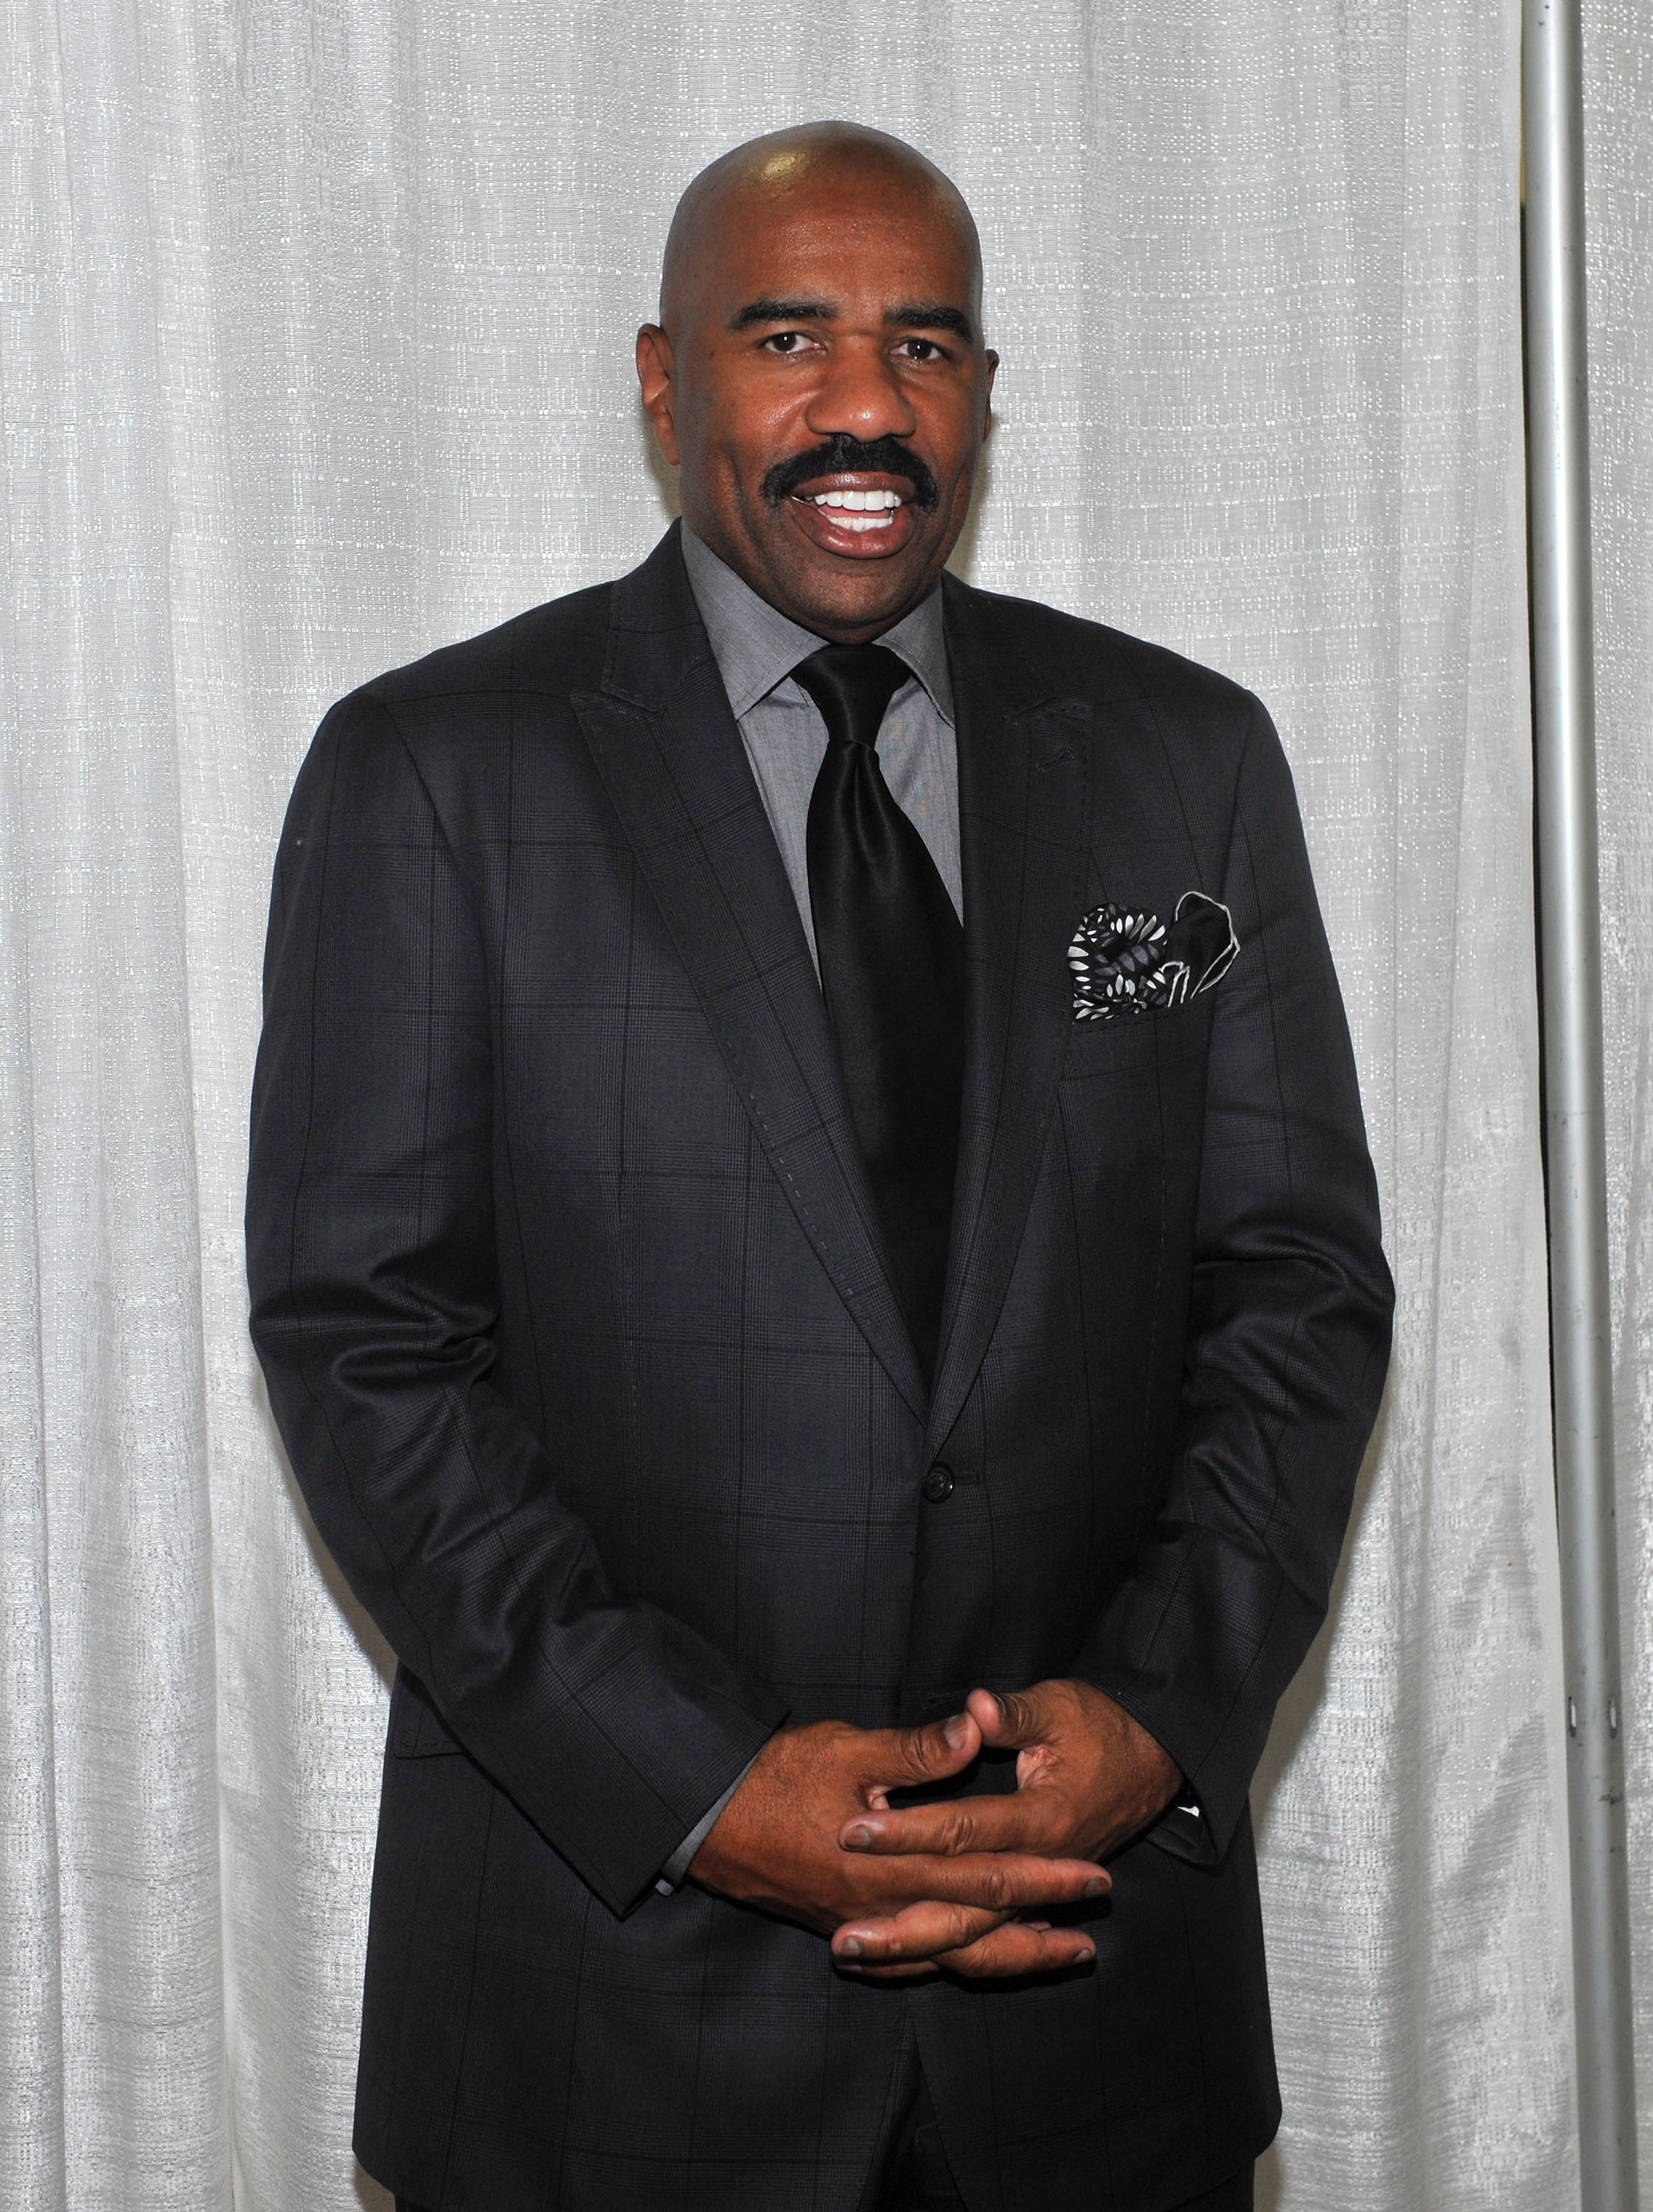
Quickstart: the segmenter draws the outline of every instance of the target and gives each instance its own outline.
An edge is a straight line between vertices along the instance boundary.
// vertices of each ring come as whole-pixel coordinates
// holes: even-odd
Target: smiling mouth
[[[898,492],[888,489],[861,490],[834,489],[813,493],[800,491],[792,496],[799,504],[826,511],[836,526],[859,535],[888,529],[905,501]]]

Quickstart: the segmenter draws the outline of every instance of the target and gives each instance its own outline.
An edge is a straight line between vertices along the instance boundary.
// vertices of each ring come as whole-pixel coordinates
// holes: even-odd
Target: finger
[[[980,1851],[960,1856],[861,1856],[856,1881],[870,1917],[887,1917],[921,1899],[1004,1912],[1098,1900],[1108,1893],[1111,1881],[1096,1862],[1007,1851]]]
[[[868,1982],[907,1982],[936,1978],[940,1970],[933,1961],[923,1960],[884,1966],[867,1966],[842,1962],[838,1969],[848,1978]]]
[[[969,1692],[965,1709],[979,1730],[982,1741],[995,1748],[1021,1748],[1047,1741],[1052,1723],[1036,1692],[996,1693],[980,1688]]]
[[[942,1952],[968,1948],[998,1927],[1004,1916],[996,1912],[924,1899],[887,1917],[848,1922],[836,1930],[830,1942],[835,1962],[855,1971],[925,1962]]]
[[[976,1720],[968,1713],[958,1713],[942,1721],[918,1728],[872,1731],[864,1762],[865,1786],[870,1796],[887,1790],[949,1778],[969,1765],[980,1751],[981,1735]]]
[[[1058,1856],[1064,1842],[1061,1802],[1048,1790],[1028,1790],[1012,1794],[980,1796],[894,1811],[875,1804],[846,1821],[837,1838],[842,1849],[876,1855],[905,1855],[930,1852],[951,1856],[974,1851],[1017,1851],[1041,1856]]]
[[[843,1922],[832,1938],[835,1956],[846,1962],[883,1963],[936,1955],[945,1949],[962,1948],[1013,1914],[1036,1932],[1049,1926],[1041,1908],[1053,1902],[1091,1903],[1108,1891],[1108,1878],[1084,1863],[1076,1863],[1059,1882],[1049,1880],[1050,1862],[1026,1862],[1020,1867],[1005,1858],[988,1858],[974,1893],[948,1898],[933,1893],[916,1899],[904,1898],[886,1911],[866,1911]],[[1059,1888],[1067,1893],[1060,1899],[1027,1896],[1028,1890]],[[1009,1868],[1012,1878],[995,1881],[990,1877]],[[961,1862],[936,1862],[943,1869],[956,1871]],[[1067,1930],[1082,1944],[1090,1939],[1081,1931]]]
[[[970,1978],[999,1978],[1051,1972],[1090,1965],[1095,1959],[1095,1944],[1082,1930],[1040,1929],[1028,1923],[1009,1922],[969,1945],[951,1953],[938,1954],[938,1965]]]

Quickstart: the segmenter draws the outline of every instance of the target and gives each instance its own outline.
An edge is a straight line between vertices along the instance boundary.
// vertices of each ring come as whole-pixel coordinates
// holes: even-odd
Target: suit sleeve
[[[326,718],[296,782],[277,860],[265,969],[265,1013],[253,1095],[247,1226],[252,1333],[283,1438],[321,1536],[398,1656],[427,1688],[444,1724],[612,1910],[623,1912],[647,1893],[662,1865],[786,1715],[783,1702],[678,1620],[611,1589],[586,1527],[560,1504],[557,1472],[534,1432],[492,1383],[499,1289],[493,1231],[493,1035],[481,934],[455,860],[414,762],[384,707],[358,693]]]
[[[1323,1620],[1362,1457],[1376,1413],[1388,1362],[1394,1290],[1381,1249],[1377,1199],[1342,1004],[1317,905],[1289,770],[1271,721],[1257,702],[1242,763],[1225,891],[1242,950],[1215,994],[1181,1419],[1168,1494],[1127,1577],[1100,1619],[1073,1672],[1115,1697],[1178,1760],[1198,1799],[1203,1826],[1175,1811],[1152,1833],[1169,1850],[1195,1858],[1224,1852],[1240,1819],[1277,1702]]]

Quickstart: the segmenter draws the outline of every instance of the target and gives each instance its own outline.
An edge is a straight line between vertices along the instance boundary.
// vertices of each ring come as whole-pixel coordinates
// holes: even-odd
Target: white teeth
[[[899,495],[891,490],[861,491],[851,490],[834,490],[813,495],[813,503],[836,510],[857,513],[887,513],[899,507],[902,502]]]

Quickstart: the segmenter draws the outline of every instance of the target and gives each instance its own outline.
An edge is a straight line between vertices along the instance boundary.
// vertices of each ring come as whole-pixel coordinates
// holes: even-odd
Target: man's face
[[[671,335],[652,325],[639,333],[638,365],[645,403],[668,461],[680,465],[682,512],[696,533],[760,594],[814,634],[852,642],[878,635],[927,594],[942,568],[966,518],[997,357],[982,350],[974,254],[950,208],[924,181],[890,169],[817,167],[738,185],[703,222],[678,277]]]

